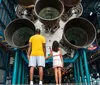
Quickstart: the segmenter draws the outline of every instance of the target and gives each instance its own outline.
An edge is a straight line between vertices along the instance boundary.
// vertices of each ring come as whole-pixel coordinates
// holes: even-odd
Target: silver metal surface
[[[34,8],[28,8],[30,9],[24,8],[24,6],[18,4],[15,11],[16,11],[16,14],[18,18],[22,18],[29,19],[34,22],[37,20],[37,17],[34,12]]]
[[[75,18],[70,20],[65,24],[63,34],[63,39],[66,44],[68,44],[69,47],[77,49],[78,48],[82,48],[86,47],[92,43],[93,43],[96,38],[96,30],[92,23],[87,20],[88,19],[80,18]]]
[[[52,25],[52,24],[55,24],[59,19],[63,13],[64,11],[64,6],[63,3],[60,0],[39,0],[35,3],[35,7],[34,7],[35,13],[37,16],[39,18],[40,22],[41,22],[46,25],[46,24],[51,24]],[[46,18],[48,14],[50,15],[48,16],[49,18]],[[54,16],[52,18],[49,17]],[[42,12],[42,14],[41,13]],[[54,13],[54,12],[56,12]],[[44,15],[42,16],[42,15]],[[44,12],[44,13],[43,12]],[[45,16],[44,16],[45,15]]]
[[[18,0],[18,4],[26,6],[28,6],[36,3],[34,2],[37,0]]]
[[[6,28],[4,32],[5,39],[10,46],[18,48],[22,48],[27,46],[28,44],[29,39],[33,34],[34,36],[35,31],[35,27],[33,23],[34,22],[29,21],[31,20],[25,19],[16,19],[12,21]]]

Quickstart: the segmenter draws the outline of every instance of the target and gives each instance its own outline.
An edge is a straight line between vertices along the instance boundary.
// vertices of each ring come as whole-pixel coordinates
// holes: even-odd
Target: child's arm
[[[61,48],[60,50],[59,48],[60,52],[60,57],[63,65],[63,60]]]
[[[51,57],[53,56],[51,55],[45,58],[46,60],[50,58]]]
[[[44,59],[50,59],[48,58],[52,57],[52,51],[50,51],[50,56],[49,56]]]

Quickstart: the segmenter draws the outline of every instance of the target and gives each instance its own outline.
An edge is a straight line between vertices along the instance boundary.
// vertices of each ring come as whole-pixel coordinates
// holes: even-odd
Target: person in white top
[[[59,43],[56,41],[54,41],[52,45],[52,49],[50,49],[50,56],[46,57],[47,60],[48,58],[53,57],[53,66],[55,74],[56,85],[61,85],[61,68],[63,67],[63,63],[62,52],[60,48],[59,47]]]

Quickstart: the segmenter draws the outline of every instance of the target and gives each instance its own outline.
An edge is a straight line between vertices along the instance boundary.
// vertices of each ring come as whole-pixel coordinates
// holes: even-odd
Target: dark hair
[[[56,41],[54,41],[52,45],[52,50],[56,52],[59,50],[59,43]]]
[[[40,34],[40,29],[36,29],[35,32],[35,34]]]

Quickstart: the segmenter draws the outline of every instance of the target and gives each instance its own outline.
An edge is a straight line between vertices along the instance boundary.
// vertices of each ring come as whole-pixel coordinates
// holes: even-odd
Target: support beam
[[[97,13],[98,25],[99,30],[100,28],[100,14],[98,13]]]
[[[78,58],[79,54],[79,51],[76,51],[73,57],[73,58],[64,59],[64,62],[67,63],[74,63],[74,61]],[[52,61],[51,57],[50,59],[46,60],[47,63],[52,62]],[[23,53],[22,55],[24,56]]]
[[[11,0],[8,0],[8,2],[12,10],[13,10],[13,14],[15,11],[14,7],[12,6],[13,4],[11,3],[12,2]],[[15,1],[13,0],[13,1]]]
[[[0,18],[0,23],[3,29],[7,28],[6,27],[5,25],[1,20]]]
[[[85,49],[82,49],[83,59],[85,72],[88,85],[90,84],[90,75],[88,65],[86,54],[86,53]]]
[[[28,65],[24,60],[25,64],[25,84],[28,84],[28,79],[29,79],[27,75],[29,74]]]
[[[28,63],[29,63],[27,56],[28,55],[24,55],[26,54],[22,51],[21,50],[20,54],[24,60]]]
[[[11,16],[11,14],[7,8],[7,6],[5,4],[3,0],[2,0],[1,4],[2,2],[3,6],[7,12],[11,19],[11,20],[15,19]]]
[[[77,51],[76,52],[73,58],[73,62],[77,61],[76,60],[79,56],[79,50]]]
[[[73,65],[74,63],[73,67],[74,65],[74,75],[75,83],[77,83],[77,74],[76,65],[74,61]]]
[[[23,59],[22,64],[22,78],[21,81],[22,79],[22,84],[25,84],[25,63]]]
[[[78,82],[76,83],[81,83],[80,80],[80,75],[79,66],[78,59],[77,58],[76,63],[77,75],[77,80]]]
[[[82,83],[85,83],[85,80],[83,67],[82,61],[82,57],[81,55],[79,61],[80,69],[81,79]]]
[[[3,56],[3,52],[1,48],[0,49],[0,55],[1,59],[2,63],[1,61],[2,65],[0,67],[1,68],[5,70],[6,70],[5,64]]]
[[[1,49],[2,48],[6,50],[4,51],[10,51],[7,47],[0,42]]]
[[[17,84],[17,77],[18,67],[19,55],[19,51],[17,49],[16,51],[14,63],[13,73],[12,80],[12,84]]]
[[[18,76],[18,82],[16,83],[21,84],[22,71],[22,57],[18,57],[21,59],[19,59],[19,63]]]
[[[4,35],[2,31],[0,31],[0,34],[4,40]]]
[[[76,53],[75,53],[73,58],[69,59],[65,59],[64,62],[69,63],[74,63],[74,61],[78,58],[79,54],[79,52],[77,50]]]

